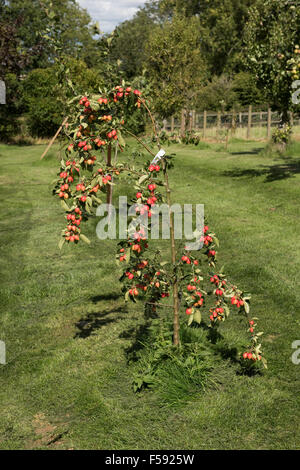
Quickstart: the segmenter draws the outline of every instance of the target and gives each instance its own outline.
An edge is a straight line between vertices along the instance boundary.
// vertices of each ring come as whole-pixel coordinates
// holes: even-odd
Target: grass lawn
[[[177,153],[175,168],[169,177],[174,190],[172,200],[181,203],[204,203],[210,227],[215,230],[220,241],[220,265],[225,264],[226,270],[238,285],[252,292],[252,313],[260,317],[260,328],[265,331],[264,347],[269,367],[265,374],[251,377],[237,374],[237,366],[229,359],[214,358],[216,368],[211,373],[211,380],[204,391],[189,393],[179,406],[171,406],[163,402],[155,390],[134,394],[132,387],[132,368],[128,365],[126,352],[137,339],[138,327],[144,323],[142,305],[125,305],[118,281],[118,269],[109,251],[115,252],[116,241],[99,241],[95,235],[96,218],[85,225],[83,231],[94,243],[58,249],[59,234],[64,225],[64,214],[56,198],[51,196],[51,183],[58,169],[54,148],[43,161],[38,160],[46,146],[0,146],[1,242],[1,299],[0,340],[5,341],[7,349],[7,365],[0,365],[0,449],[287,449],[300,448],[299,420],[300,416],[299,387],[300,366],[292,363],[292,342],[300,339],[300,296],[299,287],[300,257],[300,224],[299,211],[300,189],[300,144],[294,144],[285,157],[261,151],[265,144],[258,142],[242,142],[237,140],[230,142],[227,153],[221,144],[206,144],[200,148],[189,146],[175,146],[169,149]],[[240,323],[231,316],[223,329],[229,345],[235,346],[235,338],[241,340]]]

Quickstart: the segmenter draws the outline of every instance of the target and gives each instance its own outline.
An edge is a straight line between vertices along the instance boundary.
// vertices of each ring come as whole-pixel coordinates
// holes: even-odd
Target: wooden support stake
[[[185,111],[184,108],[181,112],[181,134],[184,135],[186,126],[186,120]]]
[[[174,116],[172,116],[171,119],[171,131],[173,134],[174,130]]]
[[[219,136],[219,133],[221,129],[221,111],[218,111],[217,116],[217,136]]]
[[[195,130],[196,126],[196,112],[194,109],[192,112],[192,129]]]
[[[206,135],[207,121],[207,112],[208,111],[204,110],[203,115],[203,137],[207,136]]]
[[[247,134],[247,139],[250,139],[251,134],[252,118],[252,105],[249,105],[248,113],[248,117]]]
[[[271,126],[272,116],[271,109],[272,108],[268,107],[268,112],[267,129],[267,139],[270,140],[271,136]]]
[[[43,159],[53,144],[61,131],[64,125],[67,123],[68,117],[66,117],[61,125],[54,136],[49,143],[46,149],[40,158],[40,160]]]

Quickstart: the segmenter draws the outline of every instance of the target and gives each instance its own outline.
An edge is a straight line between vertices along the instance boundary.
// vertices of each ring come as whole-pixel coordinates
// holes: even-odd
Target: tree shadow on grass
[[[147,341],[149,333],[149,328],[152,322],[148,321],[142,324],[135,328],[135,327],[129,329],[121,333],[119,337],[124,339],[133,340],[129,347],[125,348],[124,352],[128,363],[138,361],[138,357],[137,352],[144,348],[145,341]]]
[[[96,296],[90,297],[90,299],[93,303],[97,303],[103,301],[116,300],[120,298],[124,294],[113,292],[111,293],[98,295]]]
[[[236,347],[230,347],[227,343],[223,335],[215,328],[212,328],[202,321],[201,324],[191,326],[194,328],[200,328],[204,330],[207,334],[207,338],[216,354],[221,356],[224,359],[229,359],[233,363],[239,363],[239,358],[237,360],[238,352]]]
[[[116,322],[124,318],[124,315],[117,315],[108,318],[108,315],[112,314],[125,313],[127,312],[126,306],[119,306],[121,307],[113,308],[108,310],[104,310],[100,312],[96,312],[90,313],[85,317],[80,319],[75,325],[79,330],[75,335],[74,338],[87,338],[92,335],[95,331],[108,324]]]
[[[136,362],[138,359],[137,352],[144,348],[145,343],[149,337],[149,329],[152,324],[152,320],[158,318],[158,314],[155,308],[153,308],[152,304],[146,304],[144,310],[144,322],[136,327],[129,328],[128,330],[122,332],[119,337],[130,340],[131,338],[132,342],[131,345],[125,349],[125,354],[127,358],[127,362]]]
[[[262,147],[258,148],[253,148],[252,150],[246,151],[234,152],[230,152],[231,155],[256,155],[260,153],[263,149]]]
[[[282,180],[293,177],[295,177],[295,175],[300,173],[300,159],[286,159],[286,161],[279,164],[271,165],[262,165],[258,168],[252,169],[244,169],[236,168],[232,170],[226,171],[222,175],[235,178],[246,177],[251,178],[265,175],[265,183]]]

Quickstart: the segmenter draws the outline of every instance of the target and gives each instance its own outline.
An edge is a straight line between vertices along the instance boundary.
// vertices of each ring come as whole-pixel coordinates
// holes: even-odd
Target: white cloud
[[[147,0],[82,0],[77,0],[81,7],[86,8],[91,17],[93,21],[98,21],[100,26],[101,31],[106,32],[111,32],[116,25],[128,19],[132,18],[138,9],[139,6],[143,6]]]

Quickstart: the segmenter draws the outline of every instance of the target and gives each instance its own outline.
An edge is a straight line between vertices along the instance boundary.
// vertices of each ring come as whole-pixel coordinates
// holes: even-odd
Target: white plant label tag
[[[151,165],[156,165],[166,153],[162,148],[156,155],[151,163]]]

